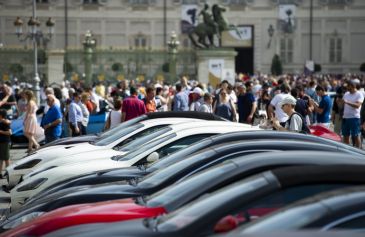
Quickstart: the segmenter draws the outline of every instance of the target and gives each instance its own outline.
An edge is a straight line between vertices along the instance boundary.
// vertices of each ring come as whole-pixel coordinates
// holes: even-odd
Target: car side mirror
[[[148,154],[147,161],[148,163],[152,163],[157,161],[159,158],[159,154],[156,152],[152,152],[149,156]]]
[[[229,216],[224,217],[220,220],[216,224],[214,227],[214,232],[217,233],[221,233],[230,231],[238,227],[239,221],[233,216],[229,215]]]

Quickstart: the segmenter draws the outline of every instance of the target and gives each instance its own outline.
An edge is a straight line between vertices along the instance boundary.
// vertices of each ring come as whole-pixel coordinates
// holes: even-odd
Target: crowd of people
[[[12,118],[22,116],[24,120],[24,134],[28,140],[28,152],[39,147],[36,137],[38,133],[44,133],[46,142],[50,142],[61,137],[65,133],[62,128],[62,124],[67,124],[71,136],[85,135],[90,115],[100,113],[108,113],[108,118],[104,129],[106,130],[145,113],[160,111],[197,111],[216,114],[231,121],[252,124],[265,123],[270,125],[277,130],[287,131],[308,132],[308,125],[318,123],[334,131],[343,137],[343,142],[361,147],[361,135],[365,136],[365,106],[364,97],[365,77],[361,75],[348,75],[284,75],[276,77],[264,75],[244,76],[237,76],[233,85],[224,79],[215,89],[212,85],[205,85],[195,81],[190,81],[184,76],[174,85],[165,84],[161,81],[138,84],[134,81],[124,80],[112,85],[99,82],[91,87],[84,87],[81,82],[70,83],[66,81],[59,86],[50,87],[45,85],[41,91],[41,101],[36,102],[33,92],[27,88],[23,88],[17,83],[4,83],[0,85],[0,144],[11,142],[8,138],[11,132],[6,124],[10,124]],[[41,122],[39,127],[37,121],[37,113],[43,113]],[[5,160],[8,155],[2,150],[1,159]],[[104,109],[106,104],[112,109],[108,112]]]

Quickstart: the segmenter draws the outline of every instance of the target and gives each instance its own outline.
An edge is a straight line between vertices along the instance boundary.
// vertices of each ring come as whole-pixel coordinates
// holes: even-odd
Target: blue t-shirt
[[[43,118],[41,124],[43,126],[53,122],[54,121],[58,119],[62,119],[62,114],[61,110],[59,106],[58,106],[55,105],[50,108],[49,109]],[[62,126],[60,122],[57,126],[52,127],[52,135],[55,137],[60,137],[62,132]]]
[[[245,94],[238,97],[237,102],[239,117],[239,122],[246,122],[247,118],[250,114],[252,109],[253,103],[255,102],[255,98],[253,94],[250,92],[245,93]]]
[[[317,122],[320,123],[329,123],[330,121],[330,116],[332,105],[332,101],[328,95],[324,95],[322,98],[320,103],[319,104],[319,108],[323,109],[323,110],[322,114],[317,113]]]

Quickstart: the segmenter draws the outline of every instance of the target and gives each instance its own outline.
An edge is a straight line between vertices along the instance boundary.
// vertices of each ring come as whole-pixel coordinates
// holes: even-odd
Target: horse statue
[[[212,7],[212,12],[214,21],[215,21],[218,26],[218,31],[217,35],[219,39],[219,46],[221,46],[221,36],[223,31],[235,30],[240,37],[241,37],[241,35],[239,31],[235,25],[229,25],[228,22],[223,15],[223,12],[227,11],[225,10],[227,9],[217,4],[214,4]]]
[[[208,48],[212,46],[214,46],[214,35],[218,34],[218,29],[219,29],[217,24],[213,19],[212,15],[208,12],[209,6],[208,4],[205,4],[204,8],[200,11],[199,15],[203,15],[203,22],[198,24],[189,34],[189,37],[192,42],[196,47],[201,48]],[[198,37],[198,41],[197,42],[194,38],[194,34]],[[206,38],[208,38],[209,42],[209,44],[206,42]]]

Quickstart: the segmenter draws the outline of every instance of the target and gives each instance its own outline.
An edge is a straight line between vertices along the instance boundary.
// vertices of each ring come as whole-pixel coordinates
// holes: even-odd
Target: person
[[[113,128],[122,122],[122,111],[121,113],[122,101],[119,99],[115,99],[114,102],[114,106],[113,110],[110,111],[104,130],[109,130],[107,129]]]
[[[79,103],[80,109],[81,107],[82,114],[81,129],[81,135],[86,135],[87,133],[86,129],[89,121],[89,118],[90,114],[87,107],[87,103],[89,99],[89,94],[84,92],[81,95],[81,100]]]
[[[219,99],[216,100],[213,110],[215,114],[224,118],[230,121],[237,121],[237,116],[235,106],[232,100],[229,96],[226,89],[221,89],[219,95]]]
[[[285,126],[286,121],[288,120],[288,116],[282,109],[280,105],[280,101],[281,102],[287,97],[291,95],[287,94],[290,92],[290,88],[287,84],[283,83],[280,87],[280,93],[275,95],[271,101],[268,107],[268,118],[270,119],[274,117],[276,117],[279,121],[281,125],[281,126]]]
[[[8,120],[6,120],[7,115],[7,111],[3,109],[0,109],[0,176],[1,180],[3,177],[2,175],[3,163],[5,163],[5,167],[8,167],[10,163],[9,161],[10,155],[9,156],[10,150],[10,137],[12,133],[11,130],[10,125]]]
[[[343,96],[346,91],[347,84],[345,88],[345,86],[338,87],[336,90],[336,94],[334,99],[331,117],[332,122],[334,125],[334,132],[340,135],[341,133],[341,129],[343,113],[344,109]]]
[[[131,96],[123,100],[122,107],[122,122],[124,122],[144,114],[147,112],[144,104],[142,100],[138,99],[137,94],[138,96],[138,94],[137,90],[133,87],[131,87],[130,90]]]
[[[360,130],[360,114],[361,106],[363,102],[364,98],[362,93],[358,91],[354,82],[349,80],[348,85],[348,92],[345,93],[343,97],[344,109],[342,127],[343,142],[350,145],[350,134],[354,142],[355,146],[359,148],[361,147]]]
[[[288,120],[286,121],[284,126],[282,126],[279,119],[273,116],[271,120],[274,128],[279,131],[289,131],[300,132],[302,131],[305,124],[304,125],[304,120],[302,116],[298,113],[295,110],[295,108],[297,101],[293,96],[289,95],[283,99],[279,104],[284,113],[288,116]]]
[[[1,109],[5,109],[7,111],[7,115],[10,119],[13,115],[13,113],[12,106],[16,106],[17,105],[16,100],[13,94],[12,93],[12,88],[8,86],[5,84],[1,85],[0,86],[0,107]]]
[[[173,111],[187,111],[189,110],[188,101],[189,101],[187,93],[184,91],[182,91],[182,87],[181,84],[177,84],[176,87],[176,93],[174,97],[174,100]]]
[[[24,134],[25,136],[28,140],[28,153],[29,153],[34,149],[32,148],[38,149],[40,146],[36,140],[35,135],[37,131],[38,126],[37,121],[36,112],[38,108],[36,104],[34,95],[32,91],[28,90],[24,91],[24,96],[27,101],[27,108],[25,113],[23,125],[24,125]]]
[[[240,123],[245,123],[252,124],[254,120],[254,116],[257,108],[257,105],[254,94],[252,92],[253,85],[252,81],[248,81],[245,83],[246,93],[242,94],[238,96],[237,104],[238,108],[239,120]]]
[[[329,128],[330,124],[330,117],[332,105],[332,101],[328,95],[327,95],[326,91],[322,86],[318,85],[315,89],[317,96],[321,98],[320,104],[316,103],[312,98],[311,100],[314,106],[314,110],[317,114],[317,123],[322,123],[325,127]]]
[[[75,92],[73,95],[73,99],[69,107],[68,116],[69,125],[71,129],[71,136],[74,137],[79,136],[81,135],[82,119],[83,117],[81,108],[79,105],[80,100],[80,96],[78,92]]]
[[[155,98],[156,102],[156,107],[157,111],[161,112],[164,111],[168,111],[168,107],[167,105],[169,101],[169,97],[165,97],[163,94],[163,92],[164,92],[162,87],[156,87],[156,94]]]
[[[56,99],[54,95],[49,94],[47,97],[46,101],[49,108],[47,112],[44,116],[40,125],[44,128],[46,144],[60,138],[62,131],[62,113],[60,108],[61,107],[56,104]]]
[[[155,97],[155,93],[153,88],[152,87],[148,87],[146,90],[146,96],[143,100],[145,104],[147,113],[148,112],[155,112],[157,111],[157,107]]]
[[[191,102],[189,107],[189,111],[198,111],[199,108],[202,103],[201,96],[203,94],[203,90],[201,88],[197,87],[196,87],[192,90],[194,91],[191,91],[189,96],[191,96]]]
[[[213,113],[212,105],[213,103],[213,96],[209,93],[205,93],[203,97],[203,101],[204,101],[200,106],[198,109],[199,112],[212,113]]]

